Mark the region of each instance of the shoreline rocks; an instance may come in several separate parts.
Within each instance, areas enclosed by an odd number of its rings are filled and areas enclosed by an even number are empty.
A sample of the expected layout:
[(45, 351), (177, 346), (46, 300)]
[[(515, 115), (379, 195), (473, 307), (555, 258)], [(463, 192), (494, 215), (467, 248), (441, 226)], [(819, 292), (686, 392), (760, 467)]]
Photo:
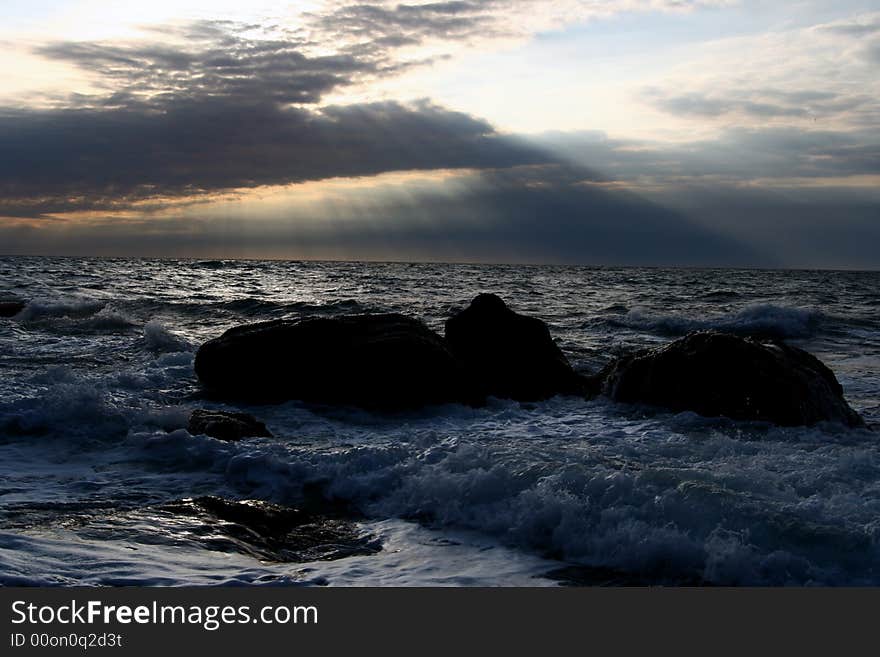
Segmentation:
[[(556, 395), (574, 395), (589, 398), (602, 394), (617, 402), (637, 403), (735, 420), (764, 421), (784, 426), (812, 425), (825, 420), (863, 428), (864, 420), (845, 402), (841, 385), (829, 368), (809, 353), (776, 340), (750, 338), (714, 331), (695, 332), (661, 347), (644, 350), (618, 358), (597, 374), (583, 375), (575, 371), (540, 319), (517, 314), (497, 295), (481, 294), (465, 309), (446, 320), (444, 338), (418, 320), (397, 313), (270, 321), (233, 328), (198, 348), (194, 369), (208, 394), (220, 399), (272, 403), (290, 400), (358, 406), (369, 410), (394, 411), (445, 403), (483, 404), (487, 395), (524, 402), (544, 400)], [(230, 440), (240, 439), (251, 418), (197, 419), (217, 426), (212, 430)]]
[(453, 355), (444, 339), (418, 320), (398, 314), (378, 314), (292, 320), (277, 320), (233, 328), (200, 346), (195, 359), (195, 371), (208, 393), (219, 398), (249, 400), (266, 403), (294, 400), (334, 404), (349, 404), (377, 410), (399, 410), (441, 403), (478, 403), (480, 398), (469, 381), (461, 364)]
[(234, 500), (213, 496), (205, 496), (172, 501), (151, 508), (153, 522), (159, 514), (175, 521), (169, 525), (186, 533), (186, 540), (201, 543), (209, 549), (246, 554), (266, 561), (298, 563), (320, 560), (324, 561), (356, 556), (374, 555), (382, 550), (381, 541), (359, 528), (355, 518), (333, 516), (256, 500)]
[(250, 437), (274, 437), (264, 424), (249, 414), (244, 413), (197, 409), (192, 412), (188, 423), (187, 430), (190, 434), (204, 434), (223, 441), (235, 442)]
[(0, 300), (0, 317), (7, 318), (15, 316), (23, 310), (27, 305), (24, 301), (12, 299), (7, 299), (5, 300)]
[(784, 426), (812, 425), (822, 421), (838, 422), (851, 427), (865, 426), (863, 420), (845, 401), (842, 388), (831, 370), (808, 352), (777, 341), (765, 341), (712, 331), (692, 333), (663, 346), (625, 356), (612, 363), (604, 372), (601, 392), (617, 402), (649, 404), (677, 411), (692, 411), (708, 417), (721, 416), (736, 420), (765, 421)]
[(566, 357), (553, 340), (546, 324), (540, 319), (519, 314), (510, 309), (501, 298), (493, 294), (480, 294), (463, 310), (446, 321), (445, 328), (446, 339), (453, 352), (463, 363), (485, 394), (520, 401), (541, 401), (556, 395), (579, 395), (584, 393), (584, 380), (572, 368)]

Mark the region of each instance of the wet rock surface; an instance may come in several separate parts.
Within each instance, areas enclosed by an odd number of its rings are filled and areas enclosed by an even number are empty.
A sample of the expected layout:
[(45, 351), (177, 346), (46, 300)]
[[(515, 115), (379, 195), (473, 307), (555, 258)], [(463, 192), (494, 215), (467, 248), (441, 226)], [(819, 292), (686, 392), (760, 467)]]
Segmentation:
[(194, 521), (196, 536), (211, 549), (240, 552), (270, 561), (301, 562), (338, 559), (352, 556), (374, 554), (381, 550), (381, 545), (376, 539), (360, 530), (355, 522), (350, 519), (322, 515), (257, 500), (235, 501), (212, 496), (175, 501), (156, 507), (158, 511)]
[(197, 409), (191, 413), (187, 428), (190, 434), (204, 434), (221, 440), (233, 442), (250, 437), (272, 437), (271, 433), (264, 424), (251, 415), (244, 413)]
[(604, 372), (602, 391), (615, 401), (656, 405), (675, 411), (692, 411), (707, 416), (722, 416), (737, 420), (764, 421), (786, 426), (812, 425), (826, 420), (854, 427), (863, 426), (863, 421), (844, 399), (842, 387), (830, 369), (808, 352), (778, 341), (760, 340), (711, 331), (693, 333), (661, 347), (638, 352), (615, 361)]
[(585, 382), (572, 368), (566, 357), (553, 340), (546, 324), (539, 319), (518, 314), (509, 308), (501, 298), (493, 294), (480, 294), (471, 303), (469, 307), (447, 320), (445, 327), (446, 338), (454, 354), (463, 362), (481, 390), (490, 395), (522, 401), (538, 401), (560, 394), (583, 394)]
[(460, 362), (455, 358), (442, 338), (418, 320), (397, 314), (379, 314), (293, 320), (279, 320), (237, 327), (202, 345), (195, 357), (195, 372), (211, 396), (227, 399), (242, 399), (270, 403), (293, 399), (330, 404), (347, 404), (382, 410), (394, 410), (451, 402), (473, 403), (478, 400)]
[(15, 316), (25, 308), (26, 304), (25, 301), (4, 299), (0, 301), (0, 317), (6, 318)]

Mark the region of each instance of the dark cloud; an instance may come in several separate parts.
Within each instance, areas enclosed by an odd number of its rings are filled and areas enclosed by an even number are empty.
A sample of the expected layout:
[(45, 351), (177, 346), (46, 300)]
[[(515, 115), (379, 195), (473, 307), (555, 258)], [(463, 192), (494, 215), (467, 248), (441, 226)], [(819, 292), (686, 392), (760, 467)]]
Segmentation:
[[(40, 46), (36, 53), (88, 69), (104, 93), (56, 98), (56, 109), (0, 109), (0, 215), (33, 216), (70, 210), (118, 210), (139, 202), (250, 187), (375, 174), (392, 171), (449, 168), (493, 168), (548, 161), (548, 157), (535, 148), (497, 134), (487, 122), (423, 102), (412, 104), (385, 103), (313, 108), (331, 91), (378, 76), (392, 75), (419, 62), (397, 63), (388, 54), (416, 37), (397, 34), (373, 34), (366, 50), (316, 55), (309, 39), (294, 34), (275, 39), (251, 37), (251, 27), (224, 22), (204, 22), (153, 30), (182, 44), (63, 42)], [(443, 3), (414, 9), (400, 4), (392, 10), (415, 25), (430, 17), (467, 14), (466, 3)], [(358, 16), (370, 14), (363, 5), (347, 7)]]
[(759, 253), (760, 266), (778, 266), (798, 268), (860, 269), (880, 269), (880, 254), (875, 245), (880, 243), (880, 190), (864, 187), (803, 186), (779, 189), (711, 184), (701, 185), (693, 184), (683, 188), (669, 187), (652, 197), (655, 201), (716, 230), (737, 242), (748, 244)]
[(596, 264), (860, 268), (880, 268), (880, 191), (802, 187), (785, 192), (711, 184), (690, 184), (687, 189), (666, 187), (652, 201), (581, 180), (576, 168), (541, 166), (479, 173), (455, 194), (441, 188), (412, 189), (401, 195), (366, 198), (346, 216), (309, 217), (292, 210), (286, 217), (259, 217), (246, 214), (131, 221), (110, 216), (100, 224), (55, 221), (26, 224), (0, 224), (0, 242), (5, 253), (135, 255), (178, 257), (256, 257), (476, 261)]
[(687, 219), (682, 214), (628, 193), (605, 189), (580, 168), (555, 165), (541, 165), (475, 173), (453, 194), (440, 183), (399, 193), (364, 197), (352, 214), (326, 215), (315, 221), (293, 208), (286, 220), (248, 216), (152, 221), (148, 227), (140, 222), (108, 221), (98, 226), (45, 222), (38, 230), (15, 227), (0, 230), (7, 252), (48, 252), (228, 257), (289, 257), (612, 264), (706, 264), (755, 262), (758, 256), (741, 243)]
[[(0, 216), (30, 218), (79, 210), (101, 210), (106, 220), (81, 224), (66, 220), (8, 221), (0, 226), (4, 252), (478, 260), (628, 264), (795, 265), (878, 262), (865, 245), (878, 243), (880, 199), (867, 193), (814, 188), (784, 193), (744, 189), (743, 184), (763, 178), (829, 178), (880, 173), (880, 142), (872, 130), (846, 132), (774, 128), (728, 130), (717, 138), (677, 146), (605, 138), (598, 134), (550, 134), (528, 140), (498, 134), (488, 122), (426, 102), (319, 107), (326, 94), (423, 63), (400, 60), (398, 50), (432, 39), (461, 40), (504, 32), (499, 10), (511, 2), (440, 2), (426, 5), (347, 3), (313, 21), (317, 32), (283, 33), (278, 38), (252, 37), (254, 26), (209, 22), (155, 29), (184, 45), (55, 42), (37, 49), (40, 55), (75, 64), (92, 73), (102, 93), (55, 99), (55, 109), (0, 109)], [(352, 217), (303, 217), (295, 205), (266, 217), (194, 218), (183, 205), (229, 190), (404, 170), (477, 169), (455, 193), (440, 188), (407, 186), (405, 193), (350, 198)], [(869, 95), (806, 90), (719, 90), (711, 95), (668, 93), (654, 89), (645, 97), (659, 108), (684, 116), (746, 115), (756, 119), (815, 118), (856, 111), (866, 122), (873, 106)], [(661, 187), (647, 199), (615, 188), (618, 183), (642, 190), (646, 181)], [(340, 39), (333, 54), (316, 54), (315, 37)], [(167, 207), (172, 201), (179, 217), (150, 220), (149, 211)], [(145, 216), (135, 222), (121, 212), (136, 206)]]
[(714, 139), (695, 141), (679, 145), (607, 138), (601, 133), (548, 133), (534, 139), (535, 146), (552, 152), (569, 161), (593, 167), (610, 179), (633, 182), (648, 178), (661, 182), (713, 178), (734, 182), (749, 182), (757, 179), (818, 178), (880, 174), (880, 140), (875, 132), (812, 130), (781, 128), (729, 129)]
[(426, 102), (410, 105), (386, 103), (330, 107), (317, 111), (238, 99), (199, 99), (169, 101), (160, 112), (147, 108), (59, 110), (6, 112), (0, 119), (0, 214), (32, 216), (69, 209), (110, 209), (144, 199), (188, 195), (246, 187), (319, 180), (334, 177), (367, 176), (391, 171), (451, 168), (493, 168), (548, 161), (548, 157), (534, 147), (496, 134), (489, 124), (468, 115), (443, 109)]
[(371, 76), (390, 74), (401, 68), (373, 57), (356, 57), (350, 54), (310, 55), (306, 53), (307, 43), (298, 39), (249, 39), (233, 30), (246, 30), (246, 26), (230, 26), (208, 22), (189, 25), (179, 36), (189, 45), (130, 44), (126, 45), (86, 42), (64, 42), (45, 45), (35, 49), (38, 55), (74, 64), (90, 72), (107, 92), (103, 95), (69, 98), (75, 105), (108, 106), (151, 105), (160, 110), (172, 99), (212, 98), (216, 97), (271, 101), (281, 103), (311, 104), (319, 102), (322, 96), (339, 87), (352, 84)]

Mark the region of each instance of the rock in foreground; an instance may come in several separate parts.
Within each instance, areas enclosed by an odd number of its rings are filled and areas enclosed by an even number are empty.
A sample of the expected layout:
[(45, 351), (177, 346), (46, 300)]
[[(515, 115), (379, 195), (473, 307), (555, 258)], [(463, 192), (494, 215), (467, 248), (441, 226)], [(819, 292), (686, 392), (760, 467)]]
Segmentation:
[(574, 372), (565, 356), (553, 340), (546, 324), (537, 318), (520, 315), (508, 308), (502, 299), (493, 294), (480, 294), (472, 302), (469, 307), (448, 320), (445, 328), (446, 338), (453, 352), (465, 365), (486, 394), (521, 401), (543, 400), (558, 394), (581, 394), (584, 390), (584, 379)]
[(637, 353), (621, 358), (609, 367), (603, 386), (604, 393), (616, 401), (657, 405), (676, 411), (690, 410), (705, 416), (722, 416), (737, 420), (766, 421), (785, 426), (811, 425), (823, 421), (839, 422), (849, 426), (863, 426), (863, 419), (845, 402), (842, 389), (831, 370), (806, 351), (777, 342), (765, 342), (723, 333), (709, 331), (691, 334), (662, 347)]
[(249, 414), (200, 409), (196, 409), (191, 414), (187, 429), (190, 434), (204, 434), (220, 440), (229, 441), (237, 441), (249, 437), (273, 437), (264, 424)]
[(16, 315), (24, 309), (26, 305), (23, 301), (15, 300), (0, 300), (0, 317), (12, 317)]
[(208, 392), (216, 397), (242, 399), (268, 403), (294, 399), (323, 403), (350, 404), (372, 409), (395, 410), (449, 402), (474, 402), (475, 398), (462, 368), (441, 337), (417, 320), (396, 313), (293, 320), (278, 320), (233, 328), (199, 347), (195, 361), (195, 371)]
[(319, 560), (330, 560), (378, 553), (382, 545), (373, 537), (364, 533), (353, 520), (314, 514), (301, 510), (256, 500), (237, 501), (209, 496), (170, 502), (151, 510), (150, 519), (167, 532), (177, 531), (185, 535), (185, 541), (201, 543), (208, 549), (223, 552), (239, 552), (263, 560), (282, 562), (305, 562)]

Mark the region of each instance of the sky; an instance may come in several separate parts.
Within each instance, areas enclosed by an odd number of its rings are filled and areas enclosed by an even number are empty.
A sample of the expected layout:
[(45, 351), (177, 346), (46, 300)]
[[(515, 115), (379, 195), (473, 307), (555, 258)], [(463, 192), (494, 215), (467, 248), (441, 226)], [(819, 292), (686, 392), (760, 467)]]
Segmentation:
[(316, 259), (878, 269), (880, 265), (880, 12), (875, 1), (653, 0), (459, 0), (403, 3), (378, 0), (317, 0), (306, 2), (207, 0), (8, 0), (0, 11), (0, 254)]

